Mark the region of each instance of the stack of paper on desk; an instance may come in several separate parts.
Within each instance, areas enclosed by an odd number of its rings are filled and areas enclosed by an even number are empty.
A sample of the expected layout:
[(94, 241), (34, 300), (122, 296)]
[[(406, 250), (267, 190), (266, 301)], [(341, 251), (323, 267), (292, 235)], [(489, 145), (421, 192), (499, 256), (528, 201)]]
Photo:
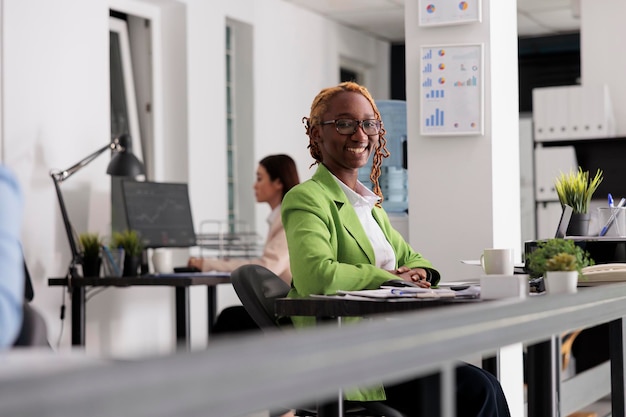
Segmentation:
[(382, 299), (397, 298), (453, 298), (457, 295), (455, 291), (448, 289), (433, 289), (429, 288), (407, 287), (397, 288), (399, 287), (391, 287), (387, 288), (383, 287), (382, 289), (351, 291), (344, 291), (340, 290), (336, 292), (341, 295), (346, 295), (370, 298)]

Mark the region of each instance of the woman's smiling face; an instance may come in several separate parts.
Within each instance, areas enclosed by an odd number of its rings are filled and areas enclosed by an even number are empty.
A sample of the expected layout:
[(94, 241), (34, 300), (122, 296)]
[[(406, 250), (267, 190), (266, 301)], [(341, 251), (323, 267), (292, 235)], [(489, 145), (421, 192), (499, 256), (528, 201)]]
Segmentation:
[[(348, 135), (338, 133), (334, 123), (322, 125), (314, 126), (311, 133), (314, 139), (318, 143), (324, 165), (335, 175), (340, 178), (342, 172), (354, 174), (361, 167), (367, 164), (368, 159), (378, 143), (379, 135), (367, 136), (361, 126), (357, 126), (355, 133)], [(342, 92), (329, 99), (327, 110), (322, 117), (321, 123), (333, 120), (342, 119), (350, 119), (360, 121), (364, 120), (377, 119), (375, 112), (367, 98), (357, 92)]]

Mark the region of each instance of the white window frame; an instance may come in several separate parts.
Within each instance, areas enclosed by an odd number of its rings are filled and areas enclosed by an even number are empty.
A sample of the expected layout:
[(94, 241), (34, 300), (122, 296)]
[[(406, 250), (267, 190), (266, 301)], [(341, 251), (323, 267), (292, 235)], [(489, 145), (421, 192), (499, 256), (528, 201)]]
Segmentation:
[[(127, 22), (121, 19), (113, 17), (109, 17), (109, 28), (110, 32), (116, 33), (119, 37), (122, 67), (127, 110), (128, 112), (128, 119), (129, 133), (132, 139), (132, 145), (133, 153), (141, 160), (145, 160), (142, 145), (142, 140), (140, 131), (133, 71)], [(118, 132), (110, 132), (114, 134)]]

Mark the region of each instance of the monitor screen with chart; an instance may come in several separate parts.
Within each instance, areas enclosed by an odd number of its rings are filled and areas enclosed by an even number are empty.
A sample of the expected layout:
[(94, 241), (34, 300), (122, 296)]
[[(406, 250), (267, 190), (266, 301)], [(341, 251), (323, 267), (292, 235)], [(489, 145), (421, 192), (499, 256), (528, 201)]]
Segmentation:
[(180, 183), (139, 182), (126, 180), (121, 183), (125, 211), (128, 227), (139, 234), (145, 248), (170, 247), (190, 247), (196, 245), (196, 237), (194, 229), (187, 184)]

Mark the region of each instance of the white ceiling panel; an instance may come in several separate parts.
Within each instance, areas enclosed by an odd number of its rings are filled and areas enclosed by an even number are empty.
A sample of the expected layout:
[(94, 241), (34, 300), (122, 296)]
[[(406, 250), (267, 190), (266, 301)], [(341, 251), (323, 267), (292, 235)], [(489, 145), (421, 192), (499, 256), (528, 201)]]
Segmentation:
[[(283, 0), (323, 15), (329, 18), (388, 41), (404, 41), (404, 0)], [(518, 16), (518, 35), (523, 36), (531, 36), (548, 35), (576, 31), (580, 29), (580, 21), (574, 14), (578, 0), (517, 0)], [(495, 1), (514, 1), (512, 0), (491, 0)]]
[[(399, 42), (403, 41), (405, 37), (404, 28), (404, 8), (397, 8), (383, 11), (372, 12), (346, 13), (338, 13), (334, 16), (337, 20), (349, 26), (392, 42)], [(402, 25), (397, 23), (402, 21)]]
[(555, 10), (533, 13), (532, 15), (535, 21), (544, 26), (549, 28), (555, 32), (569, 32), (579, 30), (580, 26), (580, 19), (574, 17), (571, 9), (558, 9), (560, 10)]
[(372, 10), (383, 10), (387, 8), (403, 8), (403, 2), (388, 0), (285, 0), (285, 1), (325, 14), (331, 14), (354, 11), (354, 12)]
[(551, 30), (540, 24), (535, 20), (526, 16), (525, 14), (518, 13), (517, 20), (518, 29), (518, 33), (523, 34), (523, 36), (540, 36)]
[(543, 11), (559, 9), (571, 9), (571, 0), (518, 0), (517, 5), (518, 10), (522, 10), (528, 12)]

